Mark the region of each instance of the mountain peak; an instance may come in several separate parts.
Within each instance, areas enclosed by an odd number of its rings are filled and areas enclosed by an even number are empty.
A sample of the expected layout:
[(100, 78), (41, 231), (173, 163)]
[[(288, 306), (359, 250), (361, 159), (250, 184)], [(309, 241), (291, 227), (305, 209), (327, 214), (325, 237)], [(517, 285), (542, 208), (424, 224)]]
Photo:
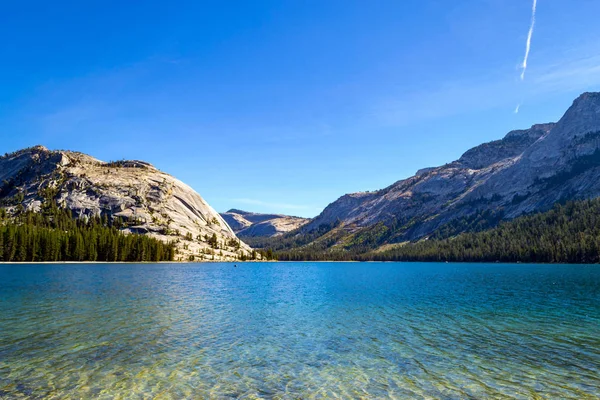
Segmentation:
[(598, 125), (600, 118), (600, 92), (585, 92), (573, 101), (571, 107), (567, 110), (559, 123), (562, 123), (565, 119), (567, 123), (571, 123), (574, 118), (582, 118), (586, 119), (577, 125), (580, 127), (581, 123), (594, 124)]
[[(477, 229), (526, 213), (547, 209), (560, 200), (600, 197), (600, 160), (597, 155), (600, 150), (600, 93), (589, 92), (580, 95), (557, 123), (534, 124), (528, 129), (510, 131), (504, 138), (479, 145), (465, 152), (457, 161), (439, 167), (420, 169), (415, 176), (407, 178), (369, 196), (345, 195), (326, 207), (323, 212), (303, 228), (304, 232), (314, 231), (320, 227), (329, 227), (337, 220), (354, 237), (333, 242), (335, 246), (356, 241), (363, 229), (367, 230), (363, 237), (391, 243), (425, 237), (443, 228), (445, 233), (471, 229), (469, 224)], [(385, 237), (385, 230), (377, 227), (379, 222), (389, 227)]]
[(250, 237), (261, 236), (265, 237), (272, 236), (278, 236), (282, 234), (295, 229), (307, 223), (310, 219), (298, 217), (279, 214), (264, 214), (245, 211), (237, 209), (231, 209), (225, 213), (220, 214), (239, 237)]
[(596, 101), (600, 101), (600, 92), (584, 92), (574, 100), (574, 104), (582, 102)]
[(461, 165), (473, 169), (480, 169), (488, 167), (498, 162), (511, 159), (520, 155), (530, 146), (539, 139), (550, 132), (555, 124), (551, 123), (545, 124), (537, 124), (528, 129), (510, 131), (502, 139), (484, 143), (465, 152), (457, 162)]
[(42, 145), (37, 145), (25, 148), (10, 153), (6, 153), (1, 157), (3, 158), (16, 157), (21, 156), (27, 154), (52, 153), (49, 149)]
[(252, 212), (247, 211), (239, 209), (237, 209), (233, 208), (225, 212), (228, 214), (229, 213), (233, 213), (242, 215), (253, 214)]
[(36, 145), (30, 148), (33, 150), (47, 152), (50, 150), (46, 147), (42, 145)]
[(583, 136), (587, 134), (600, 131), (600, 93), (596, 92), (587, 92), (580, 95), (573, 103), (553, 128), (549, 134), (544, 137), (543, 144), (538, 149), (532, 150), (533, 155), (532, 160), (538, 162), (544, 159), (555, 159), (559, 157), (574, 138)]
[(550, 123), (546, 123), (534, 124), (528, 129), (514, 130), (509, 132), (505, 135), (504, 139), (512, 138), (518, 136), (528, 136), (533, 137), (537, 140), (540, 137), (548, 133), (556, 124), (552, 122)]
[(593, 117), (598, 118), (600, 114), (600, 92), (585, 92), (575, 99), (572, 104), (563, 117), (563, 119), (572, 117), (574, 115), (588, 117)]

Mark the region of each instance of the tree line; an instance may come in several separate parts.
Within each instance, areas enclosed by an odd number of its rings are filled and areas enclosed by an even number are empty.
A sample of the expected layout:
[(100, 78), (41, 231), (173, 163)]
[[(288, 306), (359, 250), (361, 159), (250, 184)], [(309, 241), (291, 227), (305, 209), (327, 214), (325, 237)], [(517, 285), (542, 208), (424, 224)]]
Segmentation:
[(508, 262), (571, 263), (600, 263), (600, 198), (592, 200), (571, 201), (564, 204), (557, 204), (549, 211), (520, 217), (510, 221), (502, 222), (494, 228), (476, 232), (461, 233), (454, 236), (441, 239), (434, 239), (443, 235), (434, 235), (429, 239), (422, 239), (416, 242), (398, 243), (386, 251), (373, 250), (362, 253), (357, 251), (340, 249), (335, 250), (317, 251), (309, 247), (276, 252), (276, 257), (280, 260), (300, 261), (305, 260), (402, 261)]
[(147, 236), (136, 234), (125, 234), (117, 229), (117, 224), (105, 215), (101, 217), (73, 218), (70, 210), (58, 208), (53, 205), (39, 213), (24, 212), (15, 217), (8, 217), (4, 211), (0, 210), (0, 261), (8, 262), (37, 261), (105, 261), (109, 262), (120, 261), (138, 262), (149, 261), (169, 261), (174, 259), (175, 249), (174, 244), (168, 244)]

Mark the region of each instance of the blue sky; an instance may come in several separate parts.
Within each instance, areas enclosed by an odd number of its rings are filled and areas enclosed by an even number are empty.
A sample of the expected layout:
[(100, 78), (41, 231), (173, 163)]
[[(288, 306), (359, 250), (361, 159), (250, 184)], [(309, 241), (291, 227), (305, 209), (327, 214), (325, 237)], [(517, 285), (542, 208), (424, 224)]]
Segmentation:
[(38, 144), (51, 148), (83, 151), (104, 160), (144, 159), (193, 186), (218, 212), (232, 208), (313, 216), (344, 193), (382, 188), (423, 168), (450, 162), (474, 145), (501, 137), (509, 130), (557, 120), (580, 92), (600, 90), (599, 2), (595, 0), (539, 0), (525, 80), (519, 79), (533, 6), (530, 0), (280, 1), (235, 2), (47, 1), (6, 2), (1, 8), (0, 41), (0, 153)]

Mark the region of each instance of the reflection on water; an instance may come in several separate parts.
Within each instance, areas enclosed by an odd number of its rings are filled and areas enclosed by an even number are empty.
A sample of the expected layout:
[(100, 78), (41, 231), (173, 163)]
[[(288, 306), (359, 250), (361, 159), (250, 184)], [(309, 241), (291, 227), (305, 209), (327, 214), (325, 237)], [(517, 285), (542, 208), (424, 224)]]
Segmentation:
[(331, 263), (251, 263), (233, 264), (158, 265), (0, 265), (0, 398), (240, 398), (574, 398), (596, 398), (600, 396), (600, 267), (479, 264)]

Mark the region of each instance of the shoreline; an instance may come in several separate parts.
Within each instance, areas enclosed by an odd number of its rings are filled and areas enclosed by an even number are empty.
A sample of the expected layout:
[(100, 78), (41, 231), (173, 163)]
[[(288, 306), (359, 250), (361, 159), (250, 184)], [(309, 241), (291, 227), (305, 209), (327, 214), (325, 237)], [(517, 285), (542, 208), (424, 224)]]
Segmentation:
[(207, 260), (203, 261), (176, 261), (138, 262), (116, 261), (111, 262), (107, 261), (38, 261), (12, 262), (0, 262), (0, 266), (5, 265), (34, 265), (41, 264), (54, 265), (103, 264), (143, 264), (141, 265), (168, 264), (188, 265), (197, 264), (210, 264), (219, 263), (240, 264), (267, 263), (413, 263), (436, 264), (487, 264), (510, 265), (574, 265), (596, 265), (600, 266), (600, 263), (555, 263), (533, 262), (514, 262), (482, 261), (464, 262), (456, 261), (357, 261), (353, 260), (335, 261), (337, 260), (301, 261), (256, 260), (252, 261), (218, 261)]

